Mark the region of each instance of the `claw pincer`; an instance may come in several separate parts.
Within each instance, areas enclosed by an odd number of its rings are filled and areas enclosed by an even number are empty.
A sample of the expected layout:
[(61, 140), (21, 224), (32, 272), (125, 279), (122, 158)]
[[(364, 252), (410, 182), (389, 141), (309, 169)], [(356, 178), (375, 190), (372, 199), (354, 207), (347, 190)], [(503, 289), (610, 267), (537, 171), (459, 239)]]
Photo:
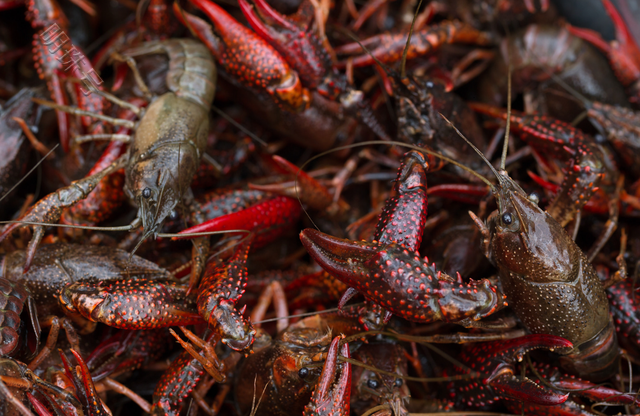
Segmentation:
[(447, 322), (456, 322), (467, 319), (478, 320), (493, 313), (504, 306), (504, 295), (486, 280), (464, 284), (437, 270), (416, 252), (411, 252), (397, 243), (381, 244), (377, 242), (359, 242), (333, 237), (312, 229), (305, 229), (300, 236), (302, 243), (313, 258), (328, 272), (362, 293), (368, 299), (380, 305), (405, 319), (418, 322), (432, 322), (436, 320), (443, 320)]
[(199, 312), (221, 337), (223, 343), (235, 350), (240, 351), (250, 348), (255, 338), (256, 331), (248, 320), (243, 317), (241, 312), (236, 311), (235, 304), (240, 298), (244, 292), (247, 284), (247, 275), (246, 260), (251, 242), (243, 242), (232, 258), (224, 262), (214, 258), (208, 261), (199, 290), (197, 302)]
[(98, 286), (89, 282), (76, 282), (66, 286), (60, 296), (60, 302), (70, 313), (78, 313), (93, 322), (101, 322), (113, 327), (123, 329), (149, 329), (181, 325), (188, 325), (202, 322), (202, 318), (195, 312), (195, 305), (186, 296), (186, 287), (170, 281), (156, 281), (148, 279), (122, 280), (107, 282), (103, 282)]
[(317, 88), (323, 79), (331, 72), (332, 62), (330, 57), (315, 31), (310, 28), (314, 20), (314, 7), (311, 2), (307, 0), (302, 2), (297, 12), (292, 16), (285, 17), (272, 8), (265, 0), (254, 0), (252, 5), (246, 0), (238, 0), (239, 5), (245, 17), (257, 33), (275, 49), (280, 53), (299, 75), (302, 82), (307, 88), (313, 89)]
[[(468, 325), (506, 306), (505, 296), (487, 280), (473, 281), (467, 284), (439, 271), (417, 252), (421, 241), (427, 210), (426, 173), (428, 166), (423, 156), (416, 152), (409, 152), (399, 170), (392, 197), (388, 199), (377, 226), (373, 242), (355, 241), (333, 237), (312, 229), (305, 229), (300, 235), (302, 243), (309, 253), (324, 270), (363, 294), (365, 298), (395, 314), (412, 321), (425, 323), (440, 320), (448, 322), (462, 322)], [(348, 291), (343, 298), (341, 305), (354, 293)]]
[(299, 77), (271, 46), (250, 30), (237, 22), (226, 12), (214, 3), (206, 0), (189, 0), (197, 7), (204, 12), (213, 24), (214, 28), (202, 20), (181, 10), (174, 6), (177, 17), (183, 22), (188, 21), (191, 26), (195, 28), (198, 36), (213, 53), (219, 65), (225, 70), (227, 74), (239, 83), (254, 90), (267, 93), (283, 106), (292, 111), (298, 112), (308, 107), (310, 98), (308, 90), (303, 88)]
[[(512, 340), (474, 344), (463, 352), (461, 360), (470, 370), (480, 372), (481, 382), (450, 382), (451, 398), (458, 398), (463, 397), (466, 405), (483, 407), (494, 403), (505, 397), (534, 404), (548, 406), (557, 405), (565, 402), (569, 395), (543, 386), (526, 377), (520, 378), (516, 376), (515, 363), (521, 361), (525, 354), (534, 349), (545, 348), (551, 350), (558, 348), (572, 348), (572, 343), (561, 337), (549, 335), (530, 335)], [(467, 369), (455, 366), (454, 373), (459, 374), (469, 373)], [(456, 394), (462, 390), (463, 395)]]
[(315, 389), (310, 402), (305, 408), (303, 414), (305, 416), (348, 416), (350, 412), (351, 370), (351, 364), (347, 362), (343, 364), (339, 378), (335, 383), (334, 387), (329, 389), (334, 382), (338, 368), (338, 353), (346, 358), (350, 358), (348, 342), (339, 347), (340, 336), (334, 338), (330, 346), (319, 382)]

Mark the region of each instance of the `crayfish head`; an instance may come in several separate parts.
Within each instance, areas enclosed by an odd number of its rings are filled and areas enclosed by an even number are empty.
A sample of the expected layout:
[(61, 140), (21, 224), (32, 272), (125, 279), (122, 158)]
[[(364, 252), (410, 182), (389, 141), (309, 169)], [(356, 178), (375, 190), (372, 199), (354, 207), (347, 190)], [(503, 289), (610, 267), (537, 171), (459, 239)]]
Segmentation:
[(369, 366), (388, 372), (384, 375), (377, 371), (358, 366), (353, 366), (353, 374), (352, 407), (357, 413), (362, 413), (372, 407), (386, 403), (394, 410), (393, 414), (398, 416), (408, 414), (406, 406), (410, 397), (410, 391), (403, 379), (397, 375), (408, 375), (408, 361), (400, 344), (390, 343), (371, 343), (360, 346), (354, 353), (354, 358)]
[(537, 206), (538, 197), (527, 195), (521, 187), (502, 170), (496, 192), (496, 198), (498, 202), (498, 210), (491, 215), (488, 220), (488, 228), (490, 232), (490, 251), (494, 262), (501, 268), (525, 276), (529, 279), (541, 282), (557, 280), (554, 276), (565, 270), (571, 269), (571, 258), (566, 244), (569, 237), (561, 226), (549, 215)]
[[(138, 206), (138, 219), (142, 222), (143, 230), (143, 240), (159, 232), (165, 219), (176, 217), (179, 204), (183, 202), (184, 194), (191, 196), (189, 185), (184, 179), (193, 177), (180, 173), (180, 169), (185, 167), (183, 163), (195, 162), (187, 158), (181, 157), (179, 152), (171, 146), (165, 146), (155, 150), (153, 154), (141, 160), (132, 167), (127, 183), (126, 190), (131, 198)], [(168, 158), (176, 163), (167, 163), (167, 158)], [(180, 158), (180, 163), (176, 160), (175, 156)], [(181, 191), (186, 189), (186, 193)]]

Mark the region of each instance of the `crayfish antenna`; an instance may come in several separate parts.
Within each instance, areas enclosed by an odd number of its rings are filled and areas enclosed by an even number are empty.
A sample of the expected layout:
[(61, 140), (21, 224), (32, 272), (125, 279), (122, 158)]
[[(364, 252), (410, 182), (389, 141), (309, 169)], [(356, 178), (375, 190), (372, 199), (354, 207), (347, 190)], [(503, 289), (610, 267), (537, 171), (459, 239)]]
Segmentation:
[(509, 139), (510, 131), (511, 107), (512, 89), (512, 67), (509, 63), (508, 74), (508, 84), (507, 107), (507, 115), (505, 133), (505, 137), (503, 145), (503, 152), (502, 152), (500, 168), (501, 172), (505, 171), (506, 159), (508, 148)]
[(403, 51), (401, 63), (401, 75), (400, 73), (401, 79), (406, 78), (406, 63), (408, 51), (410, 44), (411, 38), (413, 33), (415, 22), (419, 13), (419, 10), (422, 4), (422, 0), (420, 0), (417, 6), (412, 20), (405, 47)]
[[(497, 178), (500, 183), (501, 177), (490, 162), (479, 149), (460, 132), (451, 121), (446, 118), (441, 112), (440, 115), (451, 128), (453, 128), (456, 133), (476, 152), (489, 167), (494, 174)], [(477, 176), (483, 179), (490, 187), (494, 192), (495, 186), (489, 182), (486, 178), (474, 171), (470, 169), (465, 167), (467, 171), (473, 172)], [(456, 163), (459, 167), (460, 165)]]

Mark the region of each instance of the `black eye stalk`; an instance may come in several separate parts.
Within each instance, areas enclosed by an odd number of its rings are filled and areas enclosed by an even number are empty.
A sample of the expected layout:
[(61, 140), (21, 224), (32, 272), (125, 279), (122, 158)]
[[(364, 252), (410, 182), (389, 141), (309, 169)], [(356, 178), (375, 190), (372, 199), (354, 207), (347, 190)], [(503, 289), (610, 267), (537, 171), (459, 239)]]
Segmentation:
[(142, 196), (146, 199), (147, 199), (151, 196), (151, 192), (150, 188), (144, 188), (142, 192)]
[(307, 377), (309, 373), (309, 372), (308, 368), (304, 367), (298, 371), (298, 373), (299, 377), (303, 379)]
[(377, 380), (373, 379), (369, 379), (367, 382), (368, 387), (372, 389), (376, 389), (379, 387), (379, 383)]
[(513, 220), (512, 215), (509, 213), (504, 213), (502, 216), (502, 220), (504, 224), (509, 225), (513, 222)]

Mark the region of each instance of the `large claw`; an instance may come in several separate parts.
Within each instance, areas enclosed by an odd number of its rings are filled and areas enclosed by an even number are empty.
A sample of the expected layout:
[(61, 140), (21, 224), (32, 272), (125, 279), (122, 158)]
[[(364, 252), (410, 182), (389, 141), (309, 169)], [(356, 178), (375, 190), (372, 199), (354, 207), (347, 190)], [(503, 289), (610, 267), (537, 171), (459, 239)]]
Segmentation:
[(574, 376), (561, 373), (558, 369), (547, 364), (546, 365), (534, 364), (534, 367), (542, 377), (556, 387), (563, 390), (572, 390), (572, 394), (580, 396), (596, 402), (606, 402), (610, 404), (627, 405), (636, 405), (640, 404), (640, 399), (634, 393), (624, 393), (612, 388), (590, 382)]
[[(178, 234), (184, 234), (217, 231), (246, 230), (254, 233), (253, 243), (254, 248), (259, 248), (273, 241), (289, 230), (289, 226), (297, 222), (301, 214), (301, 208), (299, 203), (296, 199), (285, 196), (275, 196), (261, 201), (243, 210), (212, 219), (190, 228), (183, 230)], [(193, 238), (185, 234), (185, 238)], [(173, 237), (178, 240), (183, 237)]]
[(208, 47), (229, 76), (242, 85), (258, 91), (265, 92), (272, 96), (276, 102), (291, 111), (299, 112), (307, 108), (310, 102), (309, 91), (303, 88), (297, 73), (293, 71), (276, 50), (250, 30), (237, 22), (225, 11), (214, 3), (207, 0), (189, 0), (197, 7), (204, 12), (213, 24), (213, 28), (202, 20), (182, 10), (174, 3), (175, 14), (182, 23), (194, 29), (197, 35)]
[[(618, 175), (616, 171), (609, 169), (603, 149), (580, 130), (567, 123), (546, 116), (532, 115), (512, 111), (510, 117), (510, 127), (511, 131), (517, 132), (529, 145), (543, 154), (551, 154), (553, 158), (567, 161), (566, 174), (560, 190), (547, 207), (546, 211), (564, 227), (574, 218), (576, 212), (583, 207), (595, 192), (599, 184), (614, 183)], [(507, 120), (507, 113), (501, 109), (482, 103), (469, 103), (470, 107), (475, 111)]]
[(550, 406), (564, 403), (568, 399), (569, 393), (562, 394), (546, 388), (527, 378), (521, 379), (514, 375), (509, 373), (497, 377), (489, 381), (489, 385), (503, 396), (520, 400), (539, 405)]
[[(475, 344), (463, 352), (461, 361), (473, 371), (480, 371), (483, 382), (456, 382), (457, 389), (464, 392), (465, 404), (469, 406), (483, 406), (505, 398), (509, 398), (534, 404), (548, 406), (563, 403), (568, 399), (568, 393), (561, 393), (552, 389), (542, 386), (528, 378), (520, 378), (516, 376), (515, 363), (521, 361), (525, 354), (534, 349), (546, 348), (552, 351), (559, 348), (572, 348), (572, 343), (561, 337), (549, 335), (536, 334), (506, 341), (482, 343)], [(455, 367), (455, 373), (468, 373), (467, 369)]]
[(94, 322), (100, 322), (113, 327), (123, 329), (149, 329), (160, 328), (178, 325), (188, 325), (202, 323), (202, 318), (195, 312), (195, 306), (191, 300), (186, 297), (186, 288), (172, 281), (156, 281), (148, 279), (111, 281), (99, 284), (84, 282), (76, 282), (66, 286), (59, 297), (60, 303), (68, 313), (76, 313)]
[(304, 84), (307, 88), (314, 89), (318, 86), (331, 69), (332, 64), (331, 59), (315, 30), (309, 30), (314, 20), (314, 7), (309, 0), (303, 1), (298, 10), (293, 16), (285, 17), (272, 8), (265, 0), (253, 0), (254, 7), (246, 0), (239, 0), (238, 2), (245, 17), (257, 33), (279, 52), (298, 73)]
[[(330, 387), (334, 382), (337, 370), (338, 352), (340, 337), (333, 338), (320, 378), (319, 382), (315, 389), (311, 400), (304, 410), (303, 416), (348, 416), (350, 412), (351, 372), (351, 367), (350, 363), (345, 362), (338, 380), (333, 388)], [(343, 357), (350, 358), (348, 343), (345, 343), (342, 347), (340, 353)]]
[(182, 351), (163, 374), (160, 379), (153, 394), (153, 406), (150, 413), (153, 415), (178, 415), (189, 402), (188, 398), (200, 380), (204, 373), (203, 366), (186, 351)]
[(416, 252), (412, 252), (397, 243), (359, 242), (333, 237), (312, 229), (305, 229), (300, 235), (302, 243), (313, 258), (329, 273), (360, 292), (367, 298), (395, 314), (415, 322), (430, 322), (441, 320), (448, 322), (475, 321), (491, 314), (505, 306), (505, 296), (486, 280), (464, 284), (438, 271)]
[(197, 302), (199, 313), (213, 328), (220, 336), (222, 342), (234, 350), (241, 351), (249, 349), (254, 341), (256, 332), (250, 321), (244, 318), (241, 311), (236, 311), (235, 305), (244, 293), (247, 282), (247, 274), (246, 261), (251, 241), (246, 241), (240, 245), (232, 258), (223, 262), (214, 257), (207, 262), (203, 278), (200, 284)]

